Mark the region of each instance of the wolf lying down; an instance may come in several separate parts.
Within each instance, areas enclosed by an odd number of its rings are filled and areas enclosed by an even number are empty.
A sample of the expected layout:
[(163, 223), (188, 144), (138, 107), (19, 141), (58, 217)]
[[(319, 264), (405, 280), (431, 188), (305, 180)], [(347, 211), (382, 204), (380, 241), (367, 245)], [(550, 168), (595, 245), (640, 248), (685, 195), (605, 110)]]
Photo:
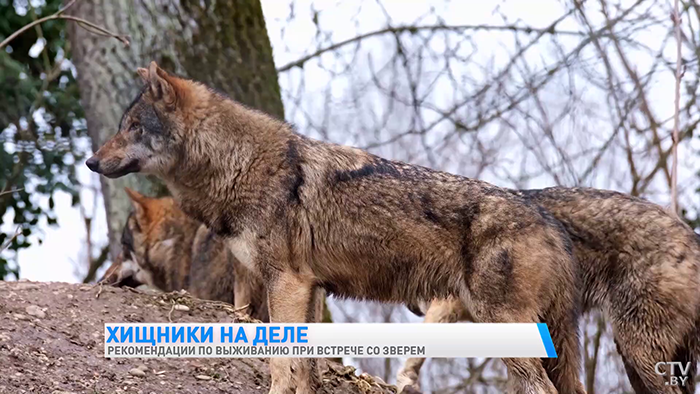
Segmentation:
[(235, 258), (223, 240), (198, 221), (191, 218), (179, 209), (171, 197), (150, 198), (130, 189), (125, 188), (135, 210), (129, 214), (122, 233), (122, 253), (107, 270), (100, 282), (118, 286), (124, 285), (134, 287), (143, 284), (168, 292), (186, 289), (197, 298), (227, 302), (241, 308), (248, 304), (246, 312), (252, 317), (269, 323), (267, 301), (262, 281)]
[[(170, 75), (153, 63), (138, 72), (147, 85), (124, 113), (118, 132), (86, 163), (90, 169), (113, 179), (136, 171), (159, 176), (165, 181), (181, 209), (225, 239), (239, 262), (260, 275), (267, 290), (270, 319), (274, 322), (317, 322), (322, 289), (337, 296), (414, 305), (433, 299), (457, 299), (475, 322), (546, 322), (559, 355), (556, 359), (506, 359), (509, 393), (584, 393), (579, 377), (580, 357), (577, 322), (582, 305), (600, 305), (611, 315), (619, 346), (633, 372), (652, 392), (664, 392), (659, 379), (648, 374), (656, 361), (683, 357), (697, 350), (696, 338), (700, 300), (700, 247), (693, 231), (655, 206), (626, 197), (628, 203), (615, 207), (614, 195), (559, 189), (551, 206), (563, 206), (582, 195), (591, 200), (561, 210), (576, 220), (560, 222), (528, 196), (479, 181), (404, 163), (382, 159), (358, 149), (318, 141), (296, 134), (288, 125), (242, 105), (197, 82)], [(272, 393), (314, 393), (320, 385), (314, 359), (293, 360), (276, 358), (271, 360)], [(577, 263), (573, 255), (581, 253), (579, 243), (603, 257)], [(648, 218), (637, 224), (641, 212)]]

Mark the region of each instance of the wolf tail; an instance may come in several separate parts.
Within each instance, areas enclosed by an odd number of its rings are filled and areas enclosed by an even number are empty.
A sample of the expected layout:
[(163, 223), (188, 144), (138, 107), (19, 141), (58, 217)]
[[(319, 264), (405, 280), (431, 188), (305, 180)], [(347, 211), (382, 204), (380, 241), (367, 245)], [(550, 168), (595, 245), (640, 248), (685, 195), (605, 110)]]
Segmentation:
[[(682, 344), (676, 352), (676, 359), (683, 363), (689, 363), (688, 381), (683, 390), (683, 394), (694, 394), (696, 385), (695, 382), (695, 378), (697, 374), (697, 367), (700, 360), (700, 308), (696, 311), (694, 328), (686, 335)], [(700, 234), (696, 233), (695, 232), (697, 245), (700, 247)]]
[(695, 382), (695, 378), (697, 374), (697, 365), (700, 360), (700, 311), (698, 311), (694, 328), (686, 336), (683, 343), (677, 350), (674, 361), (678, 361), (685, 365), (689, 362), (689, 370), (687, 374), (687, 382), (681, 389), (683, 394), (694, 394), (696, 385)]
[(690, 392), (693, 393), (695, 392), (695, 378), (698, 372), (697, 370), (698, 364), (700, 361), (700, 311), (698, 311), (695, 326), (695, 332), (693, 336), (691, 333), (691, 356), (689, 361), (691, 362), (691, 366), (689, 375), (691, 380), (694, 380), (690, 384)]
[[(679, 352), (680, 360), (678, 361), (690, 363), (690, 368), (688, 374), (688, 382), (685, 388), (687, 394), (694, 394), (696, 385), (695, 380), (697, 373), (698, 362), (700, 362), (700, 307), (696, 313), (696, 317), (694, 329), (689, 333), (685, 339), (683, 347)], [(698, 246), (700, 246), (700, 234), (695, 233)]]

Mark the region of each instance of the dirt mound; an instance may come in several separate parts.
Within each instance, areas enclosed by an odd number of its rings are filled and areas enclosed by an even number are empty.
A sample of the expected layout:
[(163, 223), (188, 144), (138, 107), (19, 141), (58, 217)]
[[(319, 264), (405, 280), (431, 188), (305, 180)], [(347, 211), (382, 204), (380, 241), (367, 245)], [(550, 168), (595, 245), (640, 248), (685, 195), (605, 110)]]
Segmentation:
[[(268, 364), (266, 359), (104, 359), (104, 322), (252, 322), (249, 317), (237, 312), (228, 304), (195, 299), (184, 293), (155, 293), (108, 287), (59, 283), (27, 282), (0, 282), (0, 393), (88, 393), (92, 394), (105, 393), (267, 393), (270, 382)], [(352, 367), (345, 367), (332, 363), (324, 363), (324, 391), (328, 393), (394, 393), (396, 388), (364, 374), (358, 377)]]

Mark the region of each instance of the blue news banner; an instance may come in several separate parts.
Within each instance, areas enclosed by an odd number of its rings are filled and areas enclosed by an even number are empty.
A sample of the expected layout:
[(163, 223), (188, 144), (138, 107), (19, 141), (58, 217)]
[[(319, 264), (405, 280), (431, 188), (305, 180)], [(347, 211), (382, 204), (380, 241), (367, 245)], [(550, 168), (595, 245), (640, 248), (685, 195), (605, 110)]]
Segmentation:
[(472, 357), (528, 357), (549, 358), (557, 356), (546, 324), (487, 324), (465, 323), (442, 324), (417, 323), (413, 324), (387, 323), (278, 324), (190, 324), (168, 323), (105, 323), (105, 357), (114, 358), (196, 358), (219, 357), (227, 358), (264, 357), (362, 357), (366, 358), (411, 357), (465, 358)]

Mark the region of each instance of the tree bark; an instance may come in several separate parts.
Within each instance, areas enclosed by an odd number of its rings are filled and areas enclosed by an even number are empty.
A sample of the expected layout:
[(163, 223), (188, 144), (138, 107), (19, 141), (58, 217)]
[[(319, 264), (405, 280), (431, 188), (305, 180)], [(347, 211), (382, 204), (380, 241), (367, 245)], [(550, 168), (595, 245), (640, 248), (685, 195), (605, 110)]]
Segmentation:
[[(153, 60), (168, 71), (200, 81), (227, 94), (238, 101), (282, 119), (284, 114), (276, 72), (261, 6), (260, 0), (212, 1), (144, 0), (93, 0), (78, 2), (69, 9), (69, 13), (86, 19), (116, 33), (129, 35), (130, 46), (126, 47), (119, 41), (95, 35), (72, 23), (67, 24), (73, 63), (77, 69), (79, 85), (93, 151), (97, 149), (116, 132), (122, 113), (139, 91), (141, 84), (136, 72), (137, 67), (145, 67)], [(114, 180), (100, 177), (107, 217), (110, 247), (110, 255), (114, 258), (119, 251), (121, 230), (131, 207), (123, 188), (127, 186), (149, 195), (166, 195), (168, 190), (156, 179), (135, 174)]]

